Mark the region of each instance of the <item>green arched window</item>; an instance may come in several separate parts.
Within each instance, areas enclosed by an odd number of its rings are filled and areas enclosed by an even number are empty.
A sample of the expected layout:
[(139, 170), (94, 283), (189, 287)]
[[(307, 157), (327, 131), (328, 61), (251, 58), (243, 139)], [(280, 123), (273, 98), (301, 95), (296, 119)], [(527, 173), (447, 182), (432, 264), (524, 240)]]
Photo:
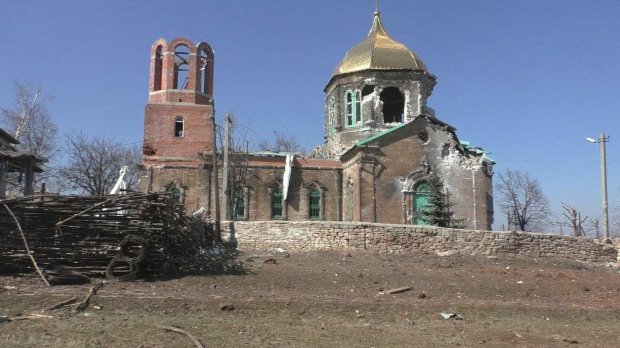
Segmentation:
[(415, 185), (414, 190), (412, 197), (413, 220), (413, 224), (418, 225), (425, 225), (428, 223), (424, 218), (423, 212), (428, 209), (429, 201), (429, 197), (430, 187), (428, 183), (423, 181)]
[(345, 94), (345, 122), (346, 127), (355, 127), (362, 124), (362, 117), (361, 100), (362, 102), (361, 92), (358, 90), (354, 91), (348, 90)]
[(283, 217), (283, 196), (281, 188), (277, 187), (272, 190), (271, 195), (271, 218), (274, 219), (282, 219)]
[(316, 189), (311, 189), (309, 192), (309, 218), (312, 219), (321, 219), (321, 194), (320, 190), (315, 188)]

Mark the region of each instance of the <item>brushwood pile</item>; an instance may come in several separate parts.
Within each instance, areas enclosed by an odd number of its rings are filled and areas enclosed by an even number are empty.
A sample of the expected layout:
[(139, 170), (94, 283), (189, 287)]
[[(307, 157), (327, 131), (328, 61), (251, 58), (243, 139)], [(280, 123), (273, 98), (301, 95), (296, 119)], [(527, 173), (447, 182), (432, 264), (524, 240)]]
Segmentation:
[(132, 280), (138, 277), (155, 277), (172, 272), (193, 272), (202, 268), (209, 249), (218, 244), (219, 239), (214, 235), (212, 225), (203, 217), (188, 216), (181, 205), (168, 193), (145, 193), (132, 192), (122, 195), (98, 196), (69, 196), (53, 195), (24, 197), (0, 201), (0, 275), (18, 275), (35, 272), (34, 261), (51, 283), (64, 283), (102, 276), (115, 280)]

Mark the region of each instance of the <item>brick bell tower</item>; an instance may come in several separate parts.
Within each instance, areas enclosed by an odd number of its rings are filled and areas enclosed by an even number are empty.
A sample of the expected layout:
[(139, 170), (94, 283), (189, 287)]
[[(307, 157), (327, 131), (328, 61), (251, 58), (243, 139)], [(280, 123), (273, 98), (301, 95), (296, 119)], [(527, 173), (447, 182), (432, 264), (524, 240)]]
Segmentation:
[(167, 164), (181, 166), (199, 167), (204, 164), (204, 155), (211, 153), (213, 146), (213, 89), (214, 55), (210, 46), (204, 42), (194, 45), (189, 39), (177, 38), (168, 43), (163, 39), (157, 40), (151, 47), (149, 97), (145, 110), (143, 157), (145, 165), (152, 164)]
[(180, 203), (183, 203), (188, 211), (195, 211), (201, 207), (210, 208), (212, 157), (214, 143), (214, 115), (213, 92), (214, 54), (212, 49), (206, 42), (201, 42), (196, 45), (186, 38), (177, 38), (169, 42), (161, 38), (152, 45), (150, 59), (150, 77), (148, 102), (145, 107), (144, 126), (143, 159), (144, 175), (140, 181), (140, 190), (144, 192), (154, 192), (169, 191), (174, 192)]

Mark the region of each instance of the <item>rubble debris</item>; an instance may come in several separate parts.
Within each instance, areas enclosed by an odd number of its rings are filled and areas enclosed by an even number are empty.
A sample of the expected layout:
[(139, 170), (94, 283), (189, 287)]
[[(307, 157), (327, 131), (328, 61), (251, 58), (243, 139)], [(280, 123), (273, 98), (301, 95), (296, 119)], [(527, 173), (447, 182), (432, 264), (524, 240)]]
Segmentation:
[(276, 264), (276, 259), (270, 258), (267, 259), (266, 260), (265, 258), (264, 263), (269, 264)]
[(462, 320), (464, 319), (462, 315), (455, 313), (447, 313), (443, 312), (439, 314), (446, 320), (449, 319)]

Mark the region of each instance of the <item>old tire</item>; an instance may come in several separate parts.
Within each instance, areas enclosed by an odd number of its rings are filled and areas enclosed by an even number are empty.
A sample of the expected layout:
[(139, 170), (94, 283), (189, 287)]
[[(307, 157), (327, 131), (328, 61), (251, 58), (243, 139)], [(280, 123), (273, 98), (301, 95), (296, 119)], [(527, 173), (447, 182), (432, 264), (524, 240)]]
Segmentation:
[(122, 240), (119, 246), (119, 256), (126, 257), (130, 259), (135, 263), (139, 263), (143, 261), (146, 257), (148, 248), (148, 244), (145, 239), (145, 238), (130, 234)]
[(138, 275), (139, 271), (139, 263), (134, 262), (133, 259), (123, 256), (115, 256), (110, 262), (106, 268), (106, 279), (114, 281), (132, 281), (136, 279)]

